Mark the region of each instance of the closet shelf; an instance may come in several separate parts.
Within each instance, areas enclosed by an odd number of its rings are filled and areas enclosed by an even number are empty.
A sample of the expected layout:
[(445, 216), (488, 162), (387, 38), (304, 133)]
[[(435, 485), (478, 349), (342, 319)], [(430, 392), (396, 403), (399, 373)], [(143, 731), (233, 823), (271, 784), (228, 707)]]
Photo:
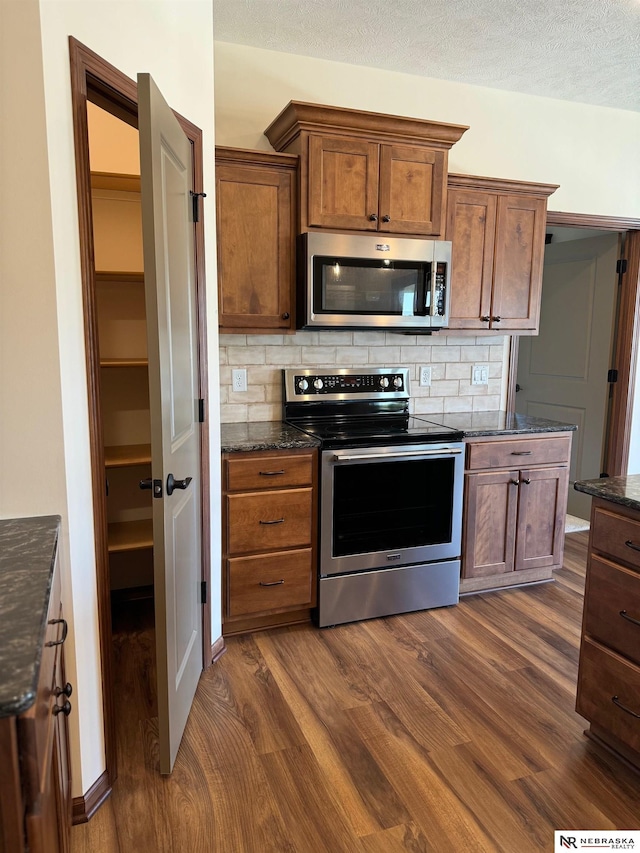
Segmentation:
[(148, 367), (148, 358), (100, 358), (100, 366), (104, 368), (115, 368)]
[(105, 468), (115, 468), (126, 467), (150, 463), (151, 461), (151, 448), (150, 444), (136, 444), (132, 445), (119, 445), (105, 446), (104, 450)]
[(95, 275), (96, 282), (123, 283), (144, 283), (144, 273), (137, 271), (124, 271), (96, 270)]
[(153, 527), (151, 518), (127, 522), (116, 522), (108, 524), (108, 549), (110, 553), (147, 549), (153, 547)]

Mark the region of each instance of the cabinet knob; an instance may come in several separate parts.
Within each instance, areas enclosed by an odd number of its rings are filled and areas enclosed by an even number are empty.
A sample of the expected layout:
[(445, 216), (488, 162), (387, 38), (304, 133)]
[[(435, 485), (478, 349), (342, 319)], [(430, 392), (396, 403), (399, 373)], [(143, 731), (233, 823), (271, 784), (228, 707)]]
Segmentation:
[(390, 215), (387, 214), (382, 217), (382, 221), (386, 223), (390, 222), (391, 218)]
[(377, 214), (373, 213), (371, 215), (370, 213), (369, 220), (373, 222), (374, 222), (378, 220), (378, 218)]
[(53, 714), (56, 716), (61, 713), (68, 717), (71, 712), (72, 708), (71, 703), (67, 700), (61, 705), (55, 705), (53, 709)]
[(510, 483), (517, 486), (520, 484), (520, 480), (518, 479), (512, 479), (511, 478)]
[(489, 315), (485, 315), (480, 317), (481, 321), (485, 322), (489, 322), (491, 318), (490, 317)]
[(501, 321), (501, 317), (499, 315), (497, 316), (493, 316), (491, 319), (495, 322), (499, 322)]
[(290, 313), (288, 312), (284, 312), (281, 316), (283, 320), (288, 320), (290, 317)]
[(522, 482), (527, 485), (529, 485), (531, 482), (530, 478), (523, 478)]
[(53, 692), (56, 697), (63, 695), (69, 697), (72, 695), (73, 689), (72, 685), (68, 682), (67, 682), (64, 687), (56, 687)]

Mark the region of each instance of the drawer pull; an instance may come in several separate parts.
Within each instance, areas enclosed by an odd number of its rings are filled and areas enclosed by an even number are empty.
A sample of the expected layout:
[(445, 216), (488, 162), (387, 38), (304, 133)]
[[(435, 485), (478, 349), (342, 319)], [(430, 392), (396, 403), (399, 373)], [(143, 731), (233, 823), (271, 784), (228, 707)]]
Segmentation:
[(618, 707), (635, 718), (640, 720), (640, 714), (637, 713), (628, 708), (620, 702), (617, 696), (612, 696), (612, 702)]
[(51, 625), (58, 624), (63, 624), (62, 636), (59, 640), (53, 641), (46, 641), (45, 646), (49, 647), (61, 645), (65, 642), (67, 636), (68, 630), (68, 625), (65, 619), (52, 619), (47, 623)]
[(262, 520), (259, 521), (259, 524), (264, 525), (271, 525), (283, 523), (285, 519), (282, 516), (282, 518), (274, 520), (270, 520), (266, 521)]
[(533, 451), (529, 450), (527, 451), (513, 451), (512, 450), (511, 455), (520, 456), (525, 456), (532, 455)]
[(630, 548), (637, 551), (640, 551), (640, 545), (638, 545), (634, 544), (631, 540), (627, 540), (626, 542), (625, 540), (625, 545)]
[(284, 584), (284, 579), (282, 579), (277, 581), (271, 582), (265, 582), (259, 581), (259, 585), (263, 587), (271, 587)]
[(72, 706), (68, 699), (61, 705), (55, 705), (53, 708), (53, 714), (56, 716), (61, 713), (68, 717), (71, 712)]
[(619, 611), (619, 615), (628, 621), (638, 626), (640, 626), (640, 621), (628, 615), (626, 610)]
[(282, 475), (286, 474), (284, 469), (280, 470), (274, 471), (260, 471), (259, 474), (261, 476), (273, 476)]

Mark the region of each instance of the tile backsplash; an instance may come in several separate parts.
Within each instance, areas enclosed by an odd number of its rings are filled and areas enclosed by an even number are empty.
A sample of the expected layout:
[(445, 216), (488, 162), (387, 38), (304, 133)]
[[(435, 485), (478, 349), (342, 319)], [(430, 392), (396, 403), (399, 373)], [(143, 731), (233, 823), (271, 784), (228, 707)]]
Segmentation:
[[(411, 411), (416, 414), (436, 414), (504, 409), (506, 369), (510, 340), (509, 336), (469, 337), (435, 334), (428, 336), (405, 335), (391, 332), (299, 331), (292, 335), (251, 335), (221, 334), (219, 341), (221, 396), (221, 422), (228, 423), (281, 420), (282, 370), (286, 368), (323, 368), (371, 366), (410, 367)], [(232, 372), (234, 368), (247, 368), (247, 392), (232, 391)], [(489, 365), (488, 385), (471, 385), (473, 364)], [(432, 382), (430, 387), (419, 386), (419, 370), (422, 365), (431, 365)]]

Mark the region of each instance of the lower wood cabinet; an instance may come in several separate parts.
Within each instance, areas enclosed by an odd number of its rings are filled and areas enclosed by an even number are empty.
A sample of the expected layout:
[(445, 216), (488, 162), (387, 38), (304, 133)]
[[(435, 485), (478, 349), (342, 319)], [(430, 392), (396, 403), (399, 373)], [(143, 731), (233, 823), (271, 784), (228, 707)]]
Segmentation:
[(228, 635), (277, 625), (297, 623), (310, 620), (310, 610), (316, 603), (317, 572), (316, 563), (317, 450), (295, 450), (223, 453), (224, 518), (223, 523), (223, 634)]
[(19, 716), (0, 719), (0, 761), (2, 765), (2, 779), (0, 783), (0, 853), (68, 853), (70, 848), (71, 800), (67, 716), (72, 708), (68, 698), (71, 691), (64, 674), (64, 642), (67, 627), (62, 614), (59, 572), (55, 569), (35, 700), (29, 709)]
[(477, 591), (551, 578), (553, 570), (562, 566), (571, 440), (571, 433), (537, 434), (535, 438), (511, 436), (467, 441), (461, 592)]
[(591, 723), (587, 734), (594, 740), (614, 752), (640, 769), (640, 511), (599, 499), (593, 499), (585, 591), (582, 638), (580, 652), (576, 710)]

